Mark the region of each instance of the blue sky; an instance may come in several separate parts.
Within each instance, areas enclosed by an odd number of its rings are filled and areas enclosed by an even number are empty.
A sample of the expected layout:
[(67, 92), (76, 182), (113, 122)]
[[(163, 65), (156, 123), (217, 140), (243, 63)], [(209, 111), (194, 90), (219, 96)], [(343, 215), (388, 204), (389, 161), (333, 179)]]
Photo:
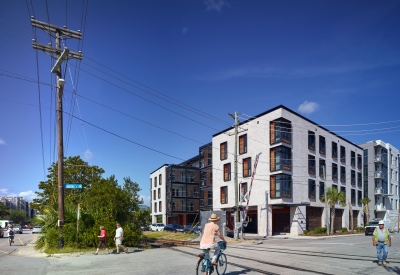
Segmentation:
[[(127, 176), (140, 184), (145, 202), (149, 201), (149, 174), (164, 163), (177, 163), (197, 155), (199, 146), (210, 142), (213, 134), (227, 128), (233, 121), (226, 113), (237, 111), (242, 119), (255, 115), (282, 104), (357, 144), (379, 138), (400, 148), (399, 86), (400, 82), (400, 3), (396, 1), (245, 1), (222, 0), (182, 1), (87, 1), (16, 0), (0, 1), (0, 195), (23, 195), (30, 199), (51, 163), (57, 159), (54, 150), (54, 91), (49, 84), (54, 83), (49, 55), (32, 49), (31, 40), (34, 36), (29, 17), (34, 14), (36, 19), (74, 30), (83, 30), (83, 42), (67, 40), (67, 46), (72, 51), (82, 50), (84, 57), (80, 64), (72, 60), (63, 68), (66, 72), (64, 110), (68, 112), (74, 104), (73, 115), (85, 121), (74, 118), (68, 131), (69, 117), (65, 114), (64, 125), (65, 156), (80, 156), (91, 165), (97, 165), (105, 169), (105, 177), (115, 174), (120, 183)], [(36, 29), (38, 43), (49, 43), (48, 34)], [(39, 105), (38, 75), (40, 79), (40, 110)], [(78, 95), (76, 99), (71, 96), (74, 89)]]

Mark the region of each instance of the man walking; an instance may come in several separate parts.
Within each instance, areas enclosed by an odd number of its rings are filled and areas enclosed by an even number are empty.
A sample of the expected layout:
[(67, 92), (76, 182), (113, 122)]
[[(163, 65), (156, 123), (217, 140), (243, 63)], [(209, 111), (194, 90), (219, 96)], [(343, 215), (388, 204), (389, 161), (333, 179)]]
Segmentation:
[(388, 246), (391, 247), (391, 237), (389, 234), (388, 229), (384, 227), (384, 221), (380, 220), (378, 224), (379, 228), (375, 228), (374, 232), (372, 237), (373, 245), (376, 246), (378, 262), (378, 265), (387, 265), (386, 261), (388, 252)]
[(117, 227), (114, 239), (115, 240), (116, 248), (116, 254), (121, 254), (119, 253), (119, 249), (121, 246), (126, 254), (128, 252), (128, 248), (123, 245), (122, 244), (124, 233), (124, 232), (120, 224), (118, 223), (117, 222)]

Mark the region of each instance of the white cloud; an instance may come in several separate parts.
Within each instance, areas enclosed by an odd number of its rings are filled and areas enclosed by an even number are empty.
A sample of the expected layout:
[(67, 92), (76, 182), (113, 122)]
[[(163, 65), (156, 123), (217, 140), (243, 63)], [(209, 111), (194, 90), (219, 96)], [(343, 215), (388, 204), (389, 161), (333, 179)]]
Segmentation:
[(182, 31), (183, 35), (184, 35), (190, 30), (186, 27), (184, 27)]
[(315, 102), (304, 101), (298, 108), (298, 111), (301, 113), (306, 114), (310, 114), (314, 112), (319, 109), (319, 104)]
[(222, 7), (226, 6), (230, 7), (230, 6), (227, 1), (228, 0), (207, 0), (203, 2), (206, 6), (208, 11), (214, 10), (221, 11)]
[(34, 191), (30, 190), (28, 191), (24, 191), (19, 193), (18, 196), (23, 197), (24, 197), (25, 200), (30, 201), (31, 201), (37, 197), (37, 196)]
[(0, 138), (0, 145), (6, 145), (6, 141), (5, 143), (4, 139)]
[(7, 195), (8, 193), (8, 189), (4, 188), (1, 188), (0, 190), (0, 194), (2, 194)]
[(150, 205), (150, 196), (148, 196), (140, 195), (140, 198), (143, 199), (143, 204), (146, 205)]
[(93, 153), (88, 149), (87, 149), (84, 154), (84, 159), (87, 160), (91, 160), (93, 157)]

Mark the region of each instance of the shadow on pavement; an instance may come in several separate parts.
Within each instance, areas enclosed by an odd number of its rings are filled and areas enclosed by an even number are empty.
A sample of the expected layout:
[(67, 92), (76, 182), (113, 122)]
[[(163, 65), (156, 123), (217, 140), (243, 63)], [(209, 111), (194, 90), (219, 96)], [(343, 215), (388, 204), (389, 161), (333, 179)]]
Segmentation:
[(227, 275), (237, 275), (246, 274), (252, 271), (250, 270), (244, 270), (240, 271), (232, 271), (234, 272), (224, 273)]

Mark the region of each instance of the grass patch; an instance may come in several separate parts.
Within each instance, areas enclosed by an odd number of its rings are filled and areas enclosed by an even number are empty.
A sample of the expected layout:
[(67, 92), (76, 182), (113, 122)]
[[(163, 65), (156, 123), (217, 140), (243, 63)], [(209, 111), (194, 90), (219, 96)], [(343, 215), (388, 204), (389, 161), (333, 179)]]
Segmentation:
[[(97, 249), (95, 248), (83, 248), (69, 247), (65, 247), (61, 249), (53, 248), (48, 248), (43, 250), (44, 253), (49, 254), (58, 254), (69, 253), (82, 252), (84, 253), (89, 252), (93, 252)], [(111, 250), (112, 252), (112, 249)]]
[(199, 236), (196, 234), (189, 234), (177, 233), (166, 231), (158, 231), (156, 232), (143, 232), (143, 235), (148, 239), (154, 239), (173, 240), (187, 240), (196, 238)]

